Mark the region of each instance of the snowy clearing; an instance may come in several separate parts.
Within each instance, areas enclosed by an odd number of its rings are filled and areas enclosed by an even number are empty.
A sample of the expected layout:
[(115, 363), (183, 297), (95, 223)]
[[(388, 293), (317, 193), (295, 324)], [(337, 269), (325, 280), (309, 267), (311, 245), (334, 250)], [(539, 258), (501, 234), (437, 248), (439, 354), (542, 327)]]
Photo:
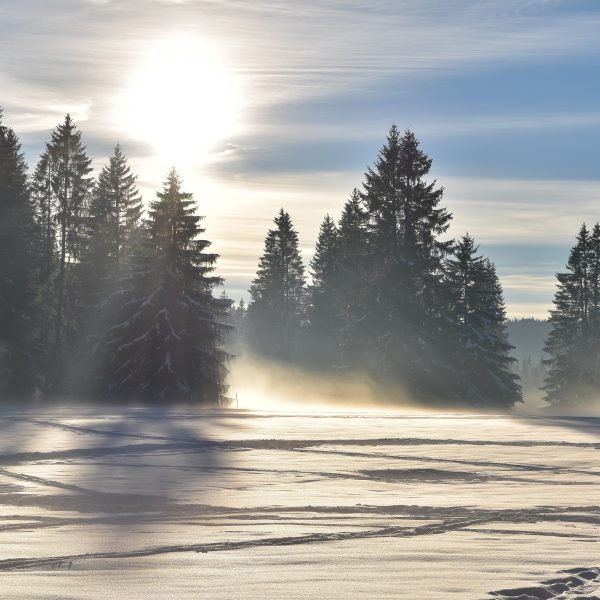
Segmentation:
[(0, 594), (2, 598), (61, 599), (323, 598), (492, 599), (600, 598), (600, 419), (388, 413), (325, 413), (173, 410), (67, 408), (4, 412), (0, 413)]

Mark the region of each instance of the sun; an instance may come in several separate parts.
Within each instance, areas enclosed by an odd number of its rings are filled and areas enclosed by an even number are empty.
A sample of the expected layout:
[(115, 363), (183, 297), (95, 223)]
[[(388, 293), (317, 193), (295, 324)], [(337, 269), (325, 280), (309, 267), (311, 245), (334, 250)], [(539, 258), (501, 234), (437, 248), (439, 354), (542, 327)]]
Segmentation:
[(170, 164), (198, 164), (208, 160), (219, 144), (238, 130), (241, 110), (241, 85), (239, 79), (227, 68), (218, 52), (198, 38), (187, 36), (174, 36), (156, 43), (148, 48), (119, 99), (119, 119), (133, 138), (151, 144), (157, 156)]

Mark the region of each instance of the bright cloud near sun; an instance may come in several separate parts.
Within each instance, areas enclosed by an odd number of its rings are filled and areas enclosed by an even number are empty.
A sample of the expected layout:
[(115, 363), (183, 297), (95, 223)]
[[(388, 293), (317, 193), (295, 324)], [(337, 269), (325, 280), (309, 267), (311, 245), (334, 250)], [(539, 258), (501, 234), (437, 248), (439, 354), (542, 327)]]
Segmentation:
[(127, 86), (117, 98), (117, 119), (132, 138), (152, 145), (157, 156), (166, 163), (180, 166), (200, 164), (207, 161), (217, 146), (239, 130), (241, 120), (242, 92), (240, 79), (228, 69), (218, 51), (197, 37), (185, 36), (174, 36), (150, 45), (144, 53), (136, 69), (131, 75)]

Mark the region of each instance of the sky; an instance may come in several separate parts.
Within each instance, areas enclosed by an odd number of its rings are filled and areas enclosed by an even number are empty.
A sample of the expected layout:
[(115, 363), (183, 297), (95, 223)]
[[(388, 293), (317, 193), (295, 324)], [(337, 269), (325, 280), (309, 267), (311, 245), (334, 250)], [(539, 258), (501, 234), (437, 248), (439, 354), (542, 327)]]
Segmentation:
[(0, 106), (4, 106), (4, 121), (18, 132), (29, 164), (34, 166), (53, 128), (70, 112), (81, 131), (97, 173), (118, 141), (129, 158), (146, 201), (151, 201), (172, 165), (178, 167), (186, 191), (193, 192), (214, 250), (220, 254), (217, 272), (226, 279), (225, 289), (234, 299), (245, 298), (273, 218), (281, 206), (288, 210), (298, 231), (305, 261), (309, 262), (320, 223), (326, 212), (337, 218), (352, 189), (361, 186), (366, 168), (374, 163), (391, 124), (412, 129), (433, 161), (432, 175), (445, 190), (443, 203), (454, 215), (450, 233), (456, 237), (468, 231), (479, 242), (481, 252), (495, 262), (502, 282), (509, 316), (546, 318), (554, 292), (554, 274), (563, 268), (580, 223), (600, 220), (600, 3), (596, 0), (41, 0), (1, 0), (0, 5)]

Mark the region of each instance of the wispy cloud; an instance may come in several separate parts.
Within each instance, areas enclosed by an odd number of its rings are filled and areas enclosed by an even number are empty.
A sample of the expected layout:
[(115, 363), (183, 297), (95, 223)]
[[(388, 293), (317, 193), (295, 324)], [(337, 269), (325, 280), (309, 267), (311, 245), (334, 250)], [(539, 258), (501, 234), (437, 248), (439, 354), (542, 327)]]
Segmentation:
[[(84, 130), (84, 138), (99, 167), (117, 139), (124, 143), (148, 200), (160, 184), (167, 165), (158, 162), (143, 140), (133, 138), (116, 109), (121, 94), (152, 42), (174, 35), (195, 35), (216, 49), (225, 67), (243, 83), (243, 126), (216, 150), (213, 163), (183, 173), (185, 186), (196, 194), (215, 250), (221, 253), (220, 270), (238, 297), (249, 284), (270, 221), (281, 205), (290, 210), (301, 235), (304, 256), (308, 260), (323, 214), (330, 212), (337, 216), (351, 188), (360, 184), (365, 166), (373, 161), (389, 122), (407, 117), (406, 94), (417, 82), (434, 81), (425, 93), (444, 97), (450, 76), (464, 72), (481, 73), (514, 65), (534, 65), (561, 58), (598, 56), (600, 12), (596, 5), (558, 0), (345, 0), (255, 0), (3, 0), (0, 6), (0, 104), (6, 108), (6, 119), (24, 138), (32, 162), (52, 129), (68, 110)], [(560, 181), (503, 179), (503, 164), (492, 177), (457, 177), (441, 170), (438, 177), (446, 189), (445, 201), (454, 214), (453, 235), (471, 231), (483, 245), (502, 247), (521, 244), (523, 266), (540, 264), (532, 254), (536, 244), (549, 237), (566, 247), (582, 221), (596, 222), (600, 183), (567, 181), (561, 173), (551, 174)], [(485, 110), (473, 98), (473, 110), (413, 113), (408, 124), (421, 136), (456, 140), (484, 134), (490, 136), (511, 131), (581, 130), (600, 127), (600, 113), (593, 108), (580, 112), (559, 104), (526, 110), (517, 104)], [(527, 279), (515, 264), (502, 269), (510, 306), (544, 306), (539, 299), (549, 281), (546, 272), (541, 279)], [(358, 111), (342, 112), (349, 98), (362, 95)], [(393, 104), (382, 109), (374, 100), (394, 90)], [(156, 127), (169, 127), (169, 114), (156, 114)], [(311, 111), (298, 110), (310, 102)]]

